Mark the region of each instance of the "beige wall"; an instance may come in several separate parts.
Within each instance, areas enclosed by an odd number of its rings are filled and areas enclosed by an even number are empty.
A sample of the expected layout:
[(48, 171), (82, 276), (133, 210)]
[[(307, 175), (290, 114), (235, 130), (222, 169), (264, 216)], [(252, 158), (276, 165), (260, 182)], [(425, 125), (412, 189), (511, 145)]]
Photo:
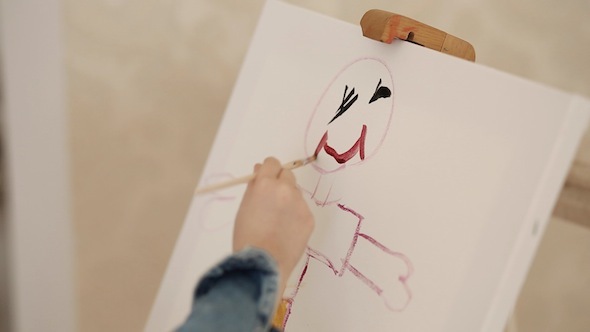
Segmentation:
[[(81, 331), (138, 331), (144, 324), (209, 149), (262, 6), (262, 0), (65, 0), (66, 57), (71, 125), (75, 230), (77, 237), (77, 257), (79, 322)], [(377, 8), (399, 12), (448, 31), (473, 43), (480, 63), (590, 97), (590, 19), (590, 2), (584, 0), (454, 1), (329, 0), (292, 2), (356, 24), (366, 9)], [(551, 224), (518, 306), (517, 317), (513, 324), (523, 331), (587, 331), (590, 327), (590, 271), (589, 256), (590, 231), (556, 218)], [(590, 143), (580, 153), (582, 165), (590, 165)]]

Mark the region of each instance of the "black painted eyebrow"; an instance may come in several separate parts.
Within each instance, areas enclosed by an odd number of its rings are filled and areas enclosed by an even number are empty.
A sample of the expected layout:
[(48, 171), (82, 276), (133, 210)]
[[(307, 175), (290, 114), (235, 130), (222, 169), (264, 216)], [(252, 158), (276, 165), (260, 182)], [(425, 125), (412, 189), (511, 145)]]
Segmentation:
[(343, 98), (340, 106), (337, 111), (336, 115), (328, 122), (328, 124), (332, 123), (332, 122), (343, 114), (356, 102), (358, 98), (358, 94), (355, 94), (355, 88), (351, 88), (353, 89), (348, 94), (347, 96), (348, 86), (347, 84), (345, 87)]
[(391, 90), (385, 86), (381, 86), (382, 80), (381, 78), (378, 83), (374, 93), (369, 102), (369, 104), (381, 98), (389, 98), (391, 95)]

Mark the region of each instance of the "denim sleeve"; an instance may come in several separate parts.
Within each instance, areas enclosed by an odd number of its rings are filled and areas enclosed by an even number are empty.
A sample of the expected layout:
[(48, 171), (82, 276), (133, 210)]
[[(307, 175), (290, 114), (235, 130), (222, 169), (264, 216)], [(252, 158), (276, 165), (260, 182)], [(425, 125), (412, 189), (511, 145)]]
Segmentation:
[(274, 312), (278, 289), (278, 267), (273, 258), (263, 250), (256, 248), (250, 247), (228, 257), (208, 272), (197, 285), (194, 293), (192, 309), (185, 323), (178, 328), (178, 332), (198, 331), (257, 332), (276, 331), (270, 325)]

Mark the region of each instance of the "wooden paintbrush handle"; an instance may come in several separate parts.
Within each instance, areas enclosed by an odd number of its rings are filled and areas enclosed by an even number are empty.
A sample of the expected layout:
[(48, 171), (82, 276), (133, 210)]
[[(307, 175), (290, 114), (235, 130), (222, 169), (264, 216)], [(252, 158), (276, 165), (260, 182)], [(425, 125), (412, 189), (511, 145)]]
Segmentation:
[[(232, 179), (227, 181), (195, 189), (194, 195), (198, 195), (215, 191), (223, 189), (248, 182), (255, 178), (255, 174), (251, 174), (249, 175)], [(315, 156), (304, 159), (301, 159), (289, 162), (282, 165), (282, 168), (291, 170), (305, 165), (315, 160), (316, 158)]]

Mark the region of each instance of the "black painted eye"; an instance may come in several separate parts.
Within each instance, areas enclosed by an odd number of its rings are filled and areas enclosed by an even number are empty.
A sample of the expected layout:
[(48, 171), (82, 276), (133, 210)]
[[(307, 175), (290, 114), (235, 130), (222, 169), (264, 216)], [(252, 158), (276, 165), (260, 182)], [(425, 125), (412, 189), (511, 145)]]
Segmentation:
[(369, 102), (369, 104), (381, 98), (389, 98), (391, 95), (391, 90), (385, 86), (381, 86), (382, 80), (380, 79), (374, 93)]
[(346, 84), (343, 97), (340, 106), (337, 110), (336, 115), (327, 123), (329, 124), (346, 112), (357, 100), (359, 95), (355, 93), (355, 88), (353, 87), (351, 91), (348, 93), (348, 87)]

